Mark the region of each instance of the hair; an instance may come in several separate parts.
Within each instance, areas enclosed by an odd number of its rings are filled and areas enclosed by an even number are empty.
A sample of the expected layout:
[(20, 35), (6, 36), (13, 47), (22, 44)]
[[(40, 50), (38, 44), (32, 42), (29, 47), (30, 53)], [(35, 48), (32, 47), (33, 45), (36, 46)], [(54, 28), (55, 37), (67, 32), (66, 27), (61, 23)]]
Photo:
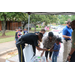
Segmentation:
[(67, 24), (71, 23), (71, 21), (67, 21)]
[(18, 29), (15, 29), (16, 32)]
[(71, 23), (71, 25), (75, 25), (75, 21), (74, 19)]
[(48, 35), (49, 37), (53, 37), (54, 36), (53, 32), (49, 32)]
[(62, 43), (62, 41), (60, 37), (55, 40)]
[(42, 29), (40, 30), (46, 32), (45, 29)]
[(42, 33), (41, 33), (38, 34), (42, 39), (43, 35)]

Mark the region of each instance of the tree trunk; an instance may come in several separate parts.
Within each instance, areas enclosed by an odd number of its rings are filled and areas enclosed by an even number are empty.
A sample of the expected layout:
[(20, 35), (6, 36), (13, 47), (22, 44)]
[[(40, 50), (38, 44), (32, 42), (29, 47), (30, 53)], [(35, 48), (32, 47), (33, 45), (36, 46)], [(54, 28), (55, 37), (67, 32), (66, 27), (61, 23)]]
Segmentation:
[(5, 32), (6, 28), (5, 30), (6, 26), (6, 15), (3, 15), (5, 20), (4, 19), (3, 23), (2, 27), (3, 26), (2, 36), (5, 36)]
[(6, 22), (4, 20), (2, 27), (3, 28), (2, 32), (2, 36), (5, 36), (5, 32)]

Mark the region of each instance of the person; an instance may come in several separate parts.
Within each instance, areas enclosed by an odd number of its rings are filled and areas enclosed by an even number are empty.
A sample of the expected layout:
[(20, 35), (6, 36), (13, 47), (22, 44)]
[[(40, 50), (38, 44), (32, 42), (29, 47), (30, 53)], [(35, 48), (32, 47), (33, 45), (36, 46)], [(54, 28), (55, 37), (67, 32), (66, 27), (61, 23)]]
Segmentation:
[(17, 33), (18, 38), (22, 35), (21, 31), (23, 30), (19, 28), (18, 31), (18, 35)]
[[(35, 32), (36, 36), (37, 35), (40, 33), (42, 33), (44, 38), (45, 35), (45, 31), (46, 33), (45, 29), (41, 29), (41, 31), (39, 32)], [(38, 41), (39, 46), (41, 46), (40, 41)], [(42, 39), (43, 39), (43, 38), (42, 37)]]
[[(41, 32), (43, 35), (44, 37), (45, 35), (46, 30), (45, 29), (41, 29), (40, 34)], [(39, 32), (35, 32), (36, 35), (39, 34)]]
[(54, 52), (52, 54), (52, 62), (57, 62), (57, 57), (59, 53), (60, 47), (60, 41), (62, 44), (61, 38), (57, 38), (56, 41), (56, 42), (52, 48), (51, 48), (50, 52)]
[(18, 29), (16, 29), (15, 38), (15, 44), (18, 39), (18, 35), (17, 37), (18, 31)]
[(69, 62), (75, 62), (75, 21), (74, 19), (71, 23), (71, 28), (73, 29), (72, 36), (72, 45), (71, 50), (69, 54), (67, 59), (68, 59)]
[[(54, 44), (57, 37), (52, 33), (54, 32), (50, 32), (49, 31), (48, 36), (44, 37), (43, 40), (43, 48), (45, 48), (50, 49)], [(46, 62), (47, 61), (48, 63), (48, 54), (49, 52), (49, 57), (50, 61), (51, 59), (52, 52), (48, 51), (45, 51)], [(41, 54), (42, 57), (44, 53), (44, 50)]]
[(27, 29), (25, 28), (23, 33), (24, 35), (28, 33)]
[(21, 28), (20, 31), (21, 37), (23, 34), (23, 32)]
[(25, 43), (32, 45), (34, 54), (35, 57), (36, 49), (37, 47), (37, 50), (41, 50), (48, 51), (48, 49), (43, 49), (38, 46), (38, 39), (41, 43), (41, 40), (43, 36), (43, 35), (44, 34), (40, 33), (37, 35), (33, 33), (28, 33), (28, 34), (21, 36), (16, 43), (16, 46), (18, 50), (19, 56), (19, 60), (20, 62), (24, 62), (23, 50), (25, 46)]
[(71, 21), (67, 21), (67, 25), (63, 30), (63, 39), (64, 37), (63, 41), (63, 45), (64, 49), (63, 54), (63, 62), (66, 62), (69, 51), (70, 53), (71, 47), (71, 38), (72, 32), (71, 25)]

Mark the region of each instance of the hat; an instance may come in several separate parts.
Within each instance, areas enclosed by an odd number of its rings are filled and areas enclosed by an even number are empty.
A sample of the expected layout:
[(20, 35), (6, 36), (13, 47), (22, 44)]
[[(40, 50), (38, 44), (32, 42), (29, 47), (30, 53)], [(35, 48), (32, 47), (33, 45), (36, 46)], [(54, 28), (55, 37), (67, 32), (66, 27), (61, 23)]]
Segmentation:
[(54, 33), (53, 35), (53, 32), (49, 32), (48, 35), (49, 37), (53, 37)]
[(62, 43), (63, 43), (61, 39), (62, 38), (57, 38), (56, 40)]

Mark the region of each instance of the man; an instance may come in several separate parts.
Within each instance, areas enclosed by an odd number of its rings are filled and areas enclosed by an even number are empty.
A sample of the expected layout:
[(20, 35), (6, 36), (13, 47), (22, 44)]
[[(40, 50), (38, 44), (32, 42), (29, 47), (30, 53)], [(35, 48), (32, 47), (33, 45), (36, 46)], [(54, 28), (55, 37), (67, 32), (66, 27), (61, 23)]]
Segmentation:
[[(49, 49), (53, 46), (57, 37), (52, 33), (54, 32), (49, 32), (47, 37), (44, 37), (43, 40), (43, 47)], [(51, 59), (52, 52), (48, 51), (45, 51), (46, 62), (47, 61), (48, 63), (48, 54), (49, 52), (49, 57), (50, 61)], [(44, 52), (44, 50), (41, 55), (42, 56)]]
[(63, 57), (63, 62), (66, 62), (69, 51), (70, 53), (71, 47), (71, 36), (72, 34), (71, 23), (69, 20), (67, 23), (67, 25), (63, 30), (63, 39), (64, 37), (63, 44), (64, 48)]
[(72, 45), (71, 50), (68, 57), (68, 61), (73, 62), (75, 62), (75, 21), (74, 19), (71, 23), (71, 28), (73, 29), (72, 36)]
[[(46, 33), (45, 29), (41, 29), (40, 33), (44, 34), (43, 35), (44, 37), (45, 31)], [(35, 32), (35, 34), (39, 34), (39, 32)]]
[(21, 36), (21, 39), (20, 37), (16, 43), (17, 48), (18, 50), (19, 56), (19, 60), (20, 62), (24, 62), (24, 60), (23, 51), (25, 43), (30, 44), (31, 44), (33, 48), (34, 54), (35, 56), (36, 50), (37, 47), (37, 50), (43, 50), (47, 51), (49, 49), (43, 49), (38, 46), (38, 39), (40, 42), (43, 36), (43, 35), (44, 34), (40, 33), (37, 35), (33, 33), (28, 33), (28, 34)]
[(26, 28), (25, 27), (23, 34), (27, 34), (28, 32)]

